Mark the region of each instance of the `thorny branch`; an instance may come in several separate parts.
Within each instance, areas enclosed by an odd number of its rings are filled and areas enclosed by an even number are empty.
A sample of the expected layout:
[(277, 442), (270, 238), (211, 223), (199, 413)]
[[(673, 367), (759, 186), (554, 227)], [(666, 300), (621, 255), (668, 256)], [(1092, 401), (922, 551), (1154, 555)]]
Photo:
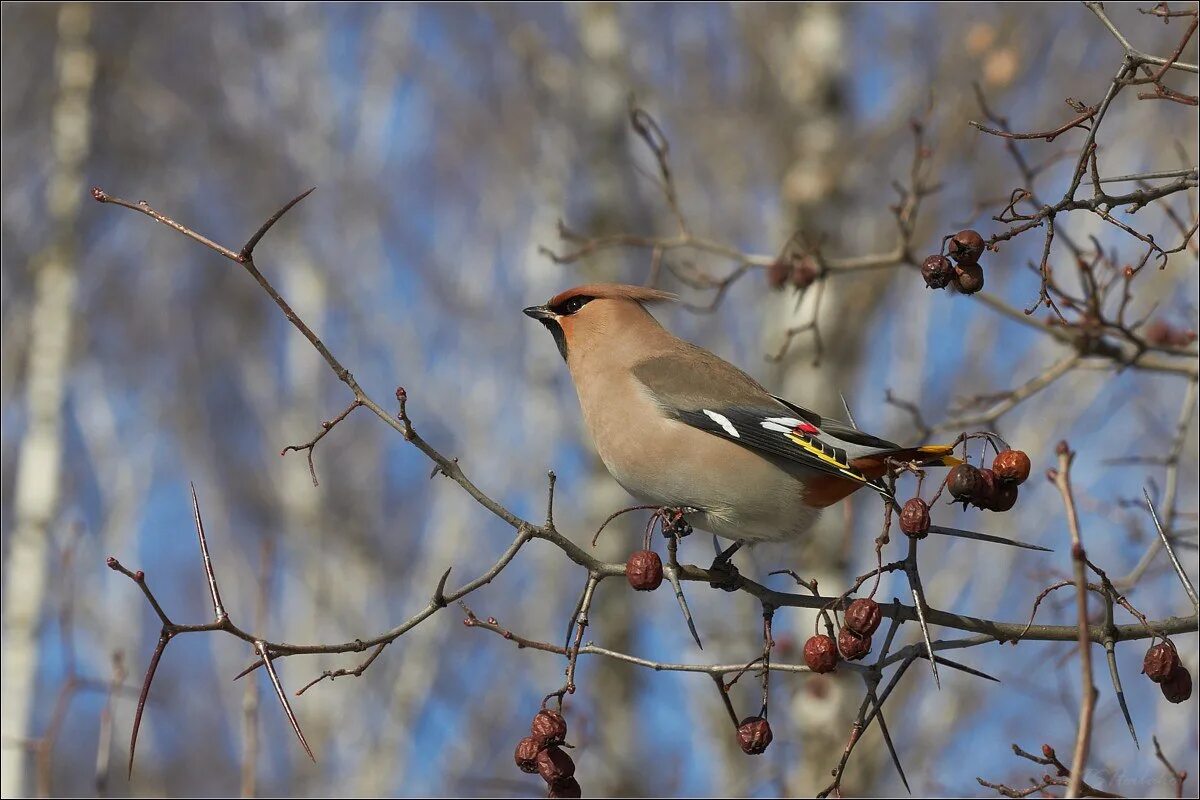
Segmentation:
[[(1089, 654), (1091, 643), (1104, 644), (1111, 663), (1114, 643), (1197, 631), (1197, 614), (1152, 620), (1137, 612), (1083, 552), (1067, 478), (1068, 456), (1055, 477), (1063, 491), (1072, 533), (1080, 618), (1075, 625), (1033, 625), (976, 618), (929, 607), (921, 593), (914, 538), (905, 561), (879, 567), (840, 596), (824, 597), (810, 583), (811, 594), (781, 592), (736, 574), (730, 587), (759, 599), (764, 610), (764, 651), (745, 664), (688, 664), (661, 662), (607, 649), (583, 640), (591, 604), (601, 581), (625, 574), (625, 564), (599, 561), (558, 531), (553, 518), (553, 472), (550, 479), (546, 521), (541, 526), (521, 518), (473, 484), (455, 458), (447, 457), (419, 435), (407, 412), (407, 392), (398, 388), (396, 414), (372, 399), (318, 336), (293, 310), (255, 264), (254, 249), (278, 220), (313, 190), (300, 194), (271, 216), (238, 251), (223, 246), (141, 202), (126, 201), (96, 188), (93, 198), (143, 213), (244, 268), (352, 394), (352, 403), (305, 444), (290, 445), (282, 451), (305, 451), (314, 483), (313, 451), (317, 443), (354, 410), (363, 406), (423, 453), (474, 500), (516, 531), (515, 538), (492, 566), (458, 588), (447, 591), (448, 569), (443, 573), (427, 605), (386, 632), (341, 643), (291, 644), (237, 627), (223, 605), (197, 502), (193, 493), (196, 529), (215, 619), (203, 624), (178, 624), (164, 611), (141, 571), (132, 571), (111, 557), (108, 566), (136, 582), (162, 627), (143, 682), (130, 738), (130, 768), (145, 704), (166, 646), (179, 634), (217, 631), (249, 644), (255, 658), (242, 676), (263, 667), (304, 751), (313, 757), (275, 667), (276, 660), (295, 655), (369, 653), (356, 667), (327, 670), (295, 693), (299, 696), (326, 678), (363, 675), (389, 644), (434, 614), (494, 580), (530, 540), (545, 540), (588, 573), (587, 584), (573, 613), (567, 643), (559, 645), (517, 635), (491, 618), (481, 620), (463, 604), (467, 626), (490, 631), (518, 645), (566, 658), (566, 683), (546, 699), (574, 693), (577, 658), (595, 655), (653, 670), (704, 673), (717, 681), (732, 721), (738, 723), (723, 676), (740, 676), (756, 666), (764, 686), (762, 715), (766, 716), (766, 684), (769, 673), (804, 673), (809, 667), (771, 659), (770, 615), (778, 608), (812, 608), (834, 623), (867, 578), (897, 566), (908, 576), (914, 603), (879, 603), (880, 617), (891, 621), (885, 643), (872, 665), (843, 664), (864, 679), (866, 694), (826, 794), (838, 792), (849, 758), (864, 731), (877, 719), (898, 772), (907, 785), (881, 710), (909, 666), (924, 657), (936, 676), (938, 665), (992, 680), (991, 676), (937, 654), (993, 642), (1078, 641), (1085, 674), (1085, 696), (1072, 772), (1050, 752), (1043, 760), (1014, 748), (1018, 755), (1057, 768), (1059, 775), (1026, 792), (979, 781), (1015, 798), (1060, 785), (1085, 795), (1111, 796), (1082, 782), (1094, 703)], [(1164, 266), (1168, 255), (1188, 248), (1197, 230), (1173, 216), (1183, 241), (1169, 250), (1111, 215), (1114, 208), (1129, 205), (1126, 214), (1197, 186), (1196, 168), (1103, 178), (1098, 167), (1096, 137), (1111, 103), (1125, 86), (1153, 83), (1159, 91), (1169, 71), (1196, 72), (1196, 67), (1178, 60), (1195, 27), (1195, 20), (1170, 58), (1151, 57), (1132, 48), (1095, 3), (1086, 4), (1126, 49), (1124, 59), (1104, 97), (1095, 106), (1076, 104), (1077, 116), (1054, 130), (1017, 134), (979, 98), (990, 125), (977, 127), (1004, 140), (1024, 179), (997, 220), (1014, 226), (987, 241), (990, 250), (1032, 228), (1044, 227), (1038, 303), (1056, 312), (1044, 322), (986, 292), (976, 298), (992, 310), (1069, 346), (1072, 350), (1027, 383), (998, 397), (981, 413), (937, 425), (948, 429), (987, 425), (1073, 370), (1097, 366), (1138, 369), (1187, 377), (1193, 404), (1198, 372), (1191, 341), (1151, 339), (1125, 318), (1133, 281), (1153, 256)], [(790, 241), (781, 255), (754, 254), (693, 233), (680, 206), (665, 133), (645, 111), (633, 106), (630, 122), (656, 158), (657, 180), (677, 227), (671, 236), (628, 234), (591, 238), (560, 224), (560, 234), (572, 248), (560, 255), (546, 251), (557, 263), (571, 263), (607, 248), (632, 248), (650, 251), (652, 282), (664, 267), (683, 283), (714, 294), (705, 310), (715, 309), (733, 283), (754, 270), (783, 275), (802, 291), (844, 273), (902, 267), (917, 269), (916, 219), (923, 198), (937, 190), (928, 173), (930, 154), (922, 121), (913, 121), (914, 153), (907, 186), (894, 185), (901, 199), (894, 208), (897, 243), (885, 253), (830, 259), (817, 246)], [(1015, 140), (1054, 138), (1074, 128), (1087, 130), (1069, 187), (1057, 203), (1042, 202), (1033, 184), (1040, 170), (1029, 166)], [(1064, 215), (1087, 211), (1128, 233), (1147, 248), (1137, 267), (1122, 267), (1097, 245), (1088, 252), (1061, 228)], [(1161, 535), (1143, 561), (1162, 546), (1174, 557), (1170, 541), (1176, 515), (1177, 471), (1191, 409), (1186, 401), (1168, 467), (1167, 495), (1161, 503), (1166, 523), (1153, 519)], [(667, 537), (671, 560), (666, 571), (683, 604), (680, 582), (727, 582), (729, 577), (674, 560), (679, 537)], [(1064, 289), (1052, 270), (1052, 246), (1060, 241), (1073, 256), (1084, 292), (1077, 297)], [(730, 261), (733, 270), (717, 278), (667, 258), (676, 251), (703, 253)], [(903, 622), (919, 622), (922, 641), (890, 651), (897, 631)], [(1106, 617), (1099, 623), (1088, 618), (1085, 598), (1090, 591), (1105, 597)], [(820, 341), (818, 302), (811, 321), (789, 332), (788, 339), (809, 331)], [(1135, 615), (1137, 623), (1116, 625), (1111, 618), (1115, 604)], [(958, 639), (933, 639), (931, 625), (971, 634)], [(1103, 185), (1136, 181), (1136, 189), (1112, 195)], [(1075, 197), (1086, 177), (1091, 184), (1091, 198)], [(1106, 313), (1105, 300), (1118, 297), (1118, 312)], [(982, 539), (982, 535), (943, 529), (936, 532)], [(1146, 568), (1141, 563), (1128, 578), (1133, 585)], [(1101, 576), (1099, 585), (1086, 580), (1087, 568)], [(1115, 669), (1113, 682), (1128, 718)], [(1158, 753), (1181, 787), (1183, 780)], [(884, 670), (894, 667), (883, 689)], [(1061, 582), (1039, 596), (1036, 605)]]

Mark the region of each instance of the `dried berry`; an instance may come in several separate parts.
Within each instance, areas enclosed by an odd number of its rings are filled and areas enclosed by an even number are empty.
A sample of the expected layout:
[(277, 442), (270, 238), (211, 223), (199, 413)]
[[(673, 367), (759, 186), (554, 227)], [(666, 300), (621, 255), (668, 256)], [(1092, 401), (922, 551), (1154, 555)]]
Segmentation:
[(870, 652), (871, 646), (871, 637), (858, 634), (847, 627), (843, 627), (839, 634), (838, 643), (843, 656), (849, 660), (860, 660)]
[(794, 264), (791, 277), (792, 282), (795, 287), (802, 290), (807, 288), (815, 282), (819, 273), (814, 259), (810, 256), (805, 256)]
[(972, 229), (968, 229), (957, 232), (950, 240), (947, 248), (951, 257), (961, 266), (976, 264), (984, 249), (985, 243), (981, 235)]
[(573, 776), (575, 769), (574, 763), (567, 753), (555, 746), (550, 746), (537, 754), (537, 771), (548, 784), (555, 785)]
[(1024, 451), (1008, 449), (998, 453), (993, 461), (992, 468), (1000, 482), (1020, 485), (1027, 479), (1031, 471), (1031, 461)]
[(531, 774), (537, 772), (537, 757), (542, 746), (540, 740), (532, 736), (523, 738), (518, 744), (514, 756), (516, 764), (522, 772)]
[(1171, 703), (1182, 703), (1191, 698), (1193, 682), (1189, 671), (1181, 665), (1172, 674), (1169, 678), (1160, 685), (1164, 697)]
[(969, 464), (964, 463), (953, 468), (948, 475), (946, 486), (951, 495), (957, 500), (967, 503), (973, 502), (983, 488), (983, 480), (977, 468)]
[(826, 635), (814, 635), (807, 640), (804, 646), (804, 661), (813, 672), (820, 673), (826, 673), (834, 671), (839, 660), (839, 656), (836, 644), (832, 638)]
[(922, 499), (917, 496), (906, 501), (900, 515), (900, 528), (905, 534), (917, 538), (923, 538), (928, 535), (930, 524), (930, 517), (928, 504)]
[(878, 628), (882, 618), (878, 603), (873, 598), (860, 598), (855, 600), (850, 604), (845, 613), (845, 623), (848, 628), (863, 636), (871, 636)]
[(1192, 332), (1175, 328), (1169, 323), (1161, 319), (1156, 319), (1147, 324), (1143, 330), (1143, 336), (1147, 343), (1153, 346), (1164, 347), (1179, 347), (1188, 345), (1195, 337)]
[(979, 291), (983, 288), (985, 281), (982, 267), (974, 263), (960, 263), (956, 271), (954, 285), (961, 294), (971, 295)]
[(744, 719), (739, 726), (737, 732), (739, 745), (744, 753), (751, 755), (757, 755), (763, 753), (772, 741), (773, 737), (769, 722), (764, 718), (755, 716)]
[(1162, 683), (1168, 680), (1181, 665), (1177, 652), (1173, 645), (1168, 642), (1164, 642), (1149, 648), (1144, 658), (1143, 667), (1143, 673), (1155, 683)]
[(952, 262), (944, 256), (938, 255), (931, 255), (924, 260), (921, 267), (921, 273), (927, 286), (932, 289), (941, 289), (947, 286), (955, 276), (955, 272)]
[(581, 788), (578, 782), (574, 777), (571, 777), (550, 786), (547, 797), (550, 798), (581, 798)]
[(1019, 492), (1018, 487), (1014, 484), (997, 481), (994, 487), (986, 509), (996, 512), (1005, 512), (1010, 510), (1014, 507), (1017, 500)]
[(534, 717), (530, 727), (532, 737), (538, 740), (543, 747), (561, 744), (565, 741), (567, 726), (564, 717), (558, 712), (547, 709), (541, 709)]
[(975, 506), (982, 509), (990, 509), (998, 482), (993, 471), (988, 468), (982, 468), (978, 470), (981, 487), (974, 497), (972, 501)]
[(649, 591), (657, 589), (661, 585), (663, 578), (663, 569), (661, 560), (657, 553), (650, 550), (641, 550), (633, 553), (629, 558), (626, 565), (626, 573), (629, 584), (637, 591)]
[(767, 281), (769, 287), (776, 290), (781, 289), (786, 284), (791, 272), (791, 265), (786, 261), (782, 259), (778, 259), (770, 264), (766, 271)]

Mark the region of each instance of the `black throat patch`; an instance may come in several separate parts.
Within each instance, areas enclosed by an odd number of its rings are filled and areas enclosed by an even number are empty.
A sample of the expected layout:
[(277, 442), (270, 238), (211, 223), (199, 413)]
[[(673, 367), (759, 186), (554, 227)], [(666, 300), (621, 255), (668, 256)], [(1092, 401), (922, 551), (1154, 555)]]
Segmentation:
[(539, 320), (549, 330), (553, 337), (558, 350), (565, 362), (567, 359), (568, 349), (565, 334), (557, 320), (549, 319)]

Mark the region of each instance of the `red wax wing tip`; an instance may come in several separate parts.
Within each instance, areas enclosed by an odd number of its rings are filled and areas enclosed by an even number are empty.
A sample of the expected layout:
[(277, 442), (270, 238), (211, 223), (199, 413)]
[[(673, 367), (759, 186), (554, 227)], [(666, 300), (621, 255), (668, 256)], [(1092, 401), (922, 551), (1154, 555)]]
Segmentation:
[(807, 422), (802, 422), (796, 426), (794, 430), (811, 436), (815, 436), (820, 434), (820, 430), (815, 426)]

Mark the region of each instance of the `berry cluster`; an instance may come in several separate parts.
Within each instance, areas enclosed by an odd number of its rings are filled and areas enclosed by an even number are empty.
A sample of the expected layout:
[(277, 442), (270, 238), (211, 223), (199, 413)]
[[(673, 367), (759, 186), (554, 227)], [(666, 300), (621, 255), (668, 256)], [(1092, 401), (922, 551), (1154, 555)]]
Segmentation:
[(522, 739), (518, 744), (514, 756), (516, 764), (524, 773), (539, 773), (548, 786), (548, 798), (581, 798), (581, 788), (574, 776), (575, 766), (571, 758), (560, 746), (564, 745), (567, 729), (565, 719), (560, 713), (547, 709), (542, 709), (534, 717), (530, 727), (531, 735)]
[(1183, 703), (1191, 697), (1193, 681), (1189, 671), (1183, 666), (1173, 643), (1169, 639), (1160, 644), (1150, 647), (1145, 656), (1143, 664), (1143, 673), (1154, 682), (1159, 684), (1164, 697), (1171, 703)]
[(810, 255), (804, 255), (778, 259), (771, 264), (766, 271), (768, 284), (771, 289), (779, 290), (790, 284), (797, 289), (802, 290), (806, 289), (814, 283), (820, 275), (819, 268), (815, 258)]
[(1186, 347), (1196, 340), (1196, 331), (1177, 327), (1161, 319), (1156, 319), (1148, 324), (1143, 331), (1143, 335), (1147, 343), (1153, 346), (1182, 348)]
[(963, 294), (972, 294), (982, 289), (984, 285), (983, 269), (978, 261), (985, 248), (985, 241), (979, 233), (970, 229), (960, 231), (949, 238), (947, 249), (950, 258), (937, 254), (928, 256), (922, 264), (921, 271), (927, 287), (934, 289), (951, 288)]
[(977, 468), (969, 464), (959, 464), (948, 474), (946, 487), (954, 499), (981, 509), (997, 512), (1009, 511), (1015, 504), (1018, 496), (1018, 486), (1028, 478), (1031, 467), (1030, 458), (1021, 450), (1004, 450), (997, 454), (991, 468)]
[(819, 634), (809, 638), (804, 645), (804, 659), (807, 666), (815, 673), (826, 673), (834, 671), (841, 657), (853, 661), (862, 659), (870, 652), (872, 645), (872, 636), (881, 623), (882, 615), (878, 603), (870, 598), (859, 598), (850, 603), (844, 614), (844, 625), (840, 630), (836, 644), (830, 636)]

